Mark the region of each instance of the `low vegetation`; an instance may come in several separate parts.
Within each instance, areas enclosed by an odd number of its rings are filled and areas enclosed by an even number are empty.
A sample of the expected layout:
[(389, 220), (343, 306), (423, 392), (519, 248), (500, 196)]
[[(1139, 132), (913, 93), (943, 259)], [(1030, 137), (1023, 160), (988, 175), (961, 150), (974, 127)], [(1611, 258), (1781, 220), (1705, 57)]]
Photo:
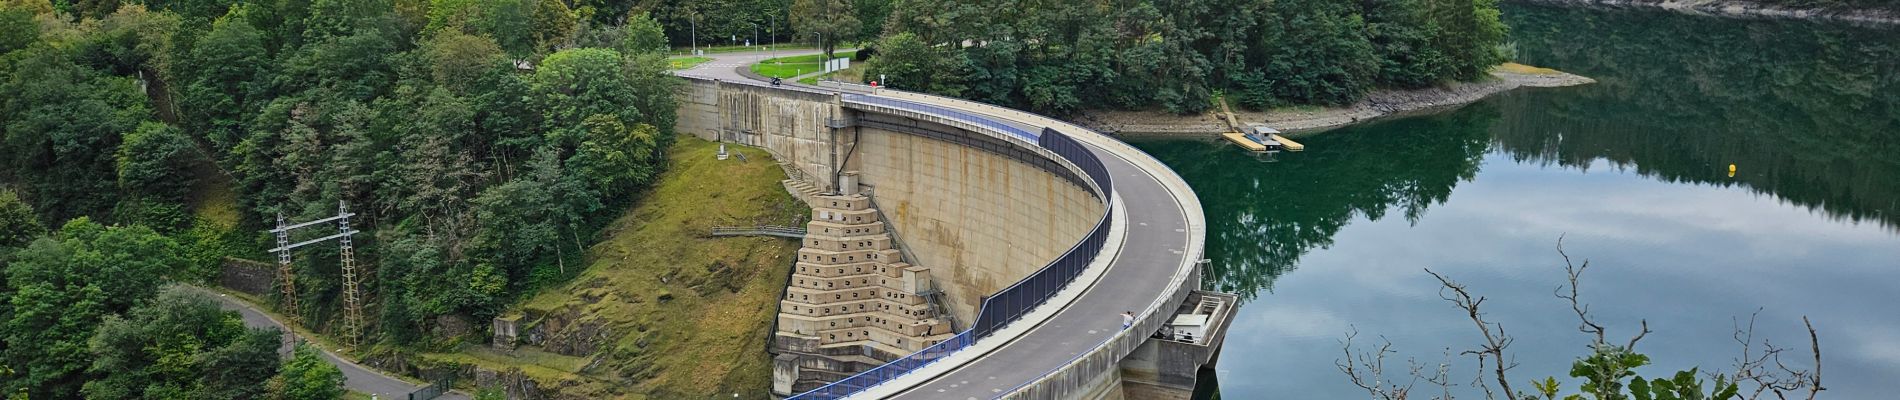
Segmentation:
[[(194, 272), (183, 245), (144, 226), (105, 226), (82, 216), (49, 233), (34, 223), (20, 223), (16, 216), (32, 212), (8, 192), (0, 191), (0, 219), (10, 223), (0, 226), (0, 265), (4, 265), (4, 280), (0, 282), (0, 384), (7, 398), (237, 398), (333, 399), (337, 396), (302, 396), (287, 388), (300, 388), (316, 393), (341, 393), (341, 379), (312, 381), (302, 374), (280, 374), (279, 330), (246, 328), (237, 313), (220, 309), (214, 300), (202, 292), (159, 282), (189, 280)], [(283, 371), (304, 371), (300, 365), (282, 364)], [(34, 238), (23, 245), (17, 239), (23, 235)], [(333, 373), (336, 368), (318, 360)]]
[[(764, 60), (750, 66), (752, 71), (764, 76), (788, 79), (801, 75), (815, 73), (824, 71), (826, 57), (822, 54), (806, 55), (774, 58)], [(856, 52), (852, 51), (836, 53), (835, 57), (849, 58), (855, 56)]]
[(517, 368), (545, 388), (560, 387), (563, 394), (574, 397), (727, 398), (733, 393), (755, 397), (770, 385), (770, 361), (763, 347), (798, 244), (795, 240), (758, 237), (708, 238), (712, 226), (801, 225), (810, 210), (785, 192), (779, 181), (786, 177), (766, 151), (728, 145), (735, 157), (721, 161), (713, 157), (720, 144), (685, 137), (669, 150), (667, 170), (641, 200), (603, 230), (603, 239), (588, 250), (587, 267), (570, 283), (540, 292), (504, 316), (518, 317), (523, 330), (539, 329), (546, 340), (507, 352), (484, 345), (465, 345), (455, 352), (424, 354), (427, 362), (471, 365), (501, 371)]

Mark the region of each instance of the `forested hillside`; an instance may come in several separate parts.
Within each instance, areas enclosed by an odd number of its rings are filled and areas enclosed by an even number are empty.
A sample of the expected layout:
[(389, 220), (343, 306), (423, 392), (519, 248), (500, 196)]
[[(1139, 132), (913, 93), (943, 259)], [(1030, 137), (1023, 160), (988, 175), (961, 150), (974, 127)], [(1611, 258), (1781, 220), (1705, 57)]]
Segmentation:
[[(6, 366), (4, 388), (40, 398), (71, 398), (86, 377), (86, 336), (108, 315), (123, 313), (151, 299), (158, 280), (204, 281), (222, 255), (261, 258), (271, 239), (261, 233), (280, 215), (294, 222), (331, 215), (343, 201), (358, 213), (358, 260), (377, 272), (363, 286), (375, 304), (369, 342), (412, 344), (425, 337), (441, 315), (477, 320), (492, 315), (519, 295), (575, 275), (582, 250), (659, 171), (672, 131), (675, 108), (660, 24), (643, 13), (604, 15), (557, 0), (64, 1), (8, 0), (0, 3), (0, 208), (0, 239), (8, 281), (0, 290)], [(130, 243), (98, 250), (102, 257), (149, 262), (134, 282), (147, 288), (126, 297), (106, 286), (112, 302), (95, 312), (67, 313), (59, 323), (26, 314), (40, 307), (73, 307), (98, 285), (74, 279), (98, 268), (127, 268), (78, 256), (56, 243), (83, 243), (101, 229)], [(334, 246), (313, 246), (297, 258), (301, 314), (313, 330), (332, 331), (339, 288)], [(205, 197), (203, 179), (235, 189), (236, 227), (211, 223)], [(48, 323), (73, 330), (77, 346), (39, 341)], [(30, 273), (28, 265), (67, 265), (71, 273)]]
[(1262, 1), (1238, 0), (1149, 1), (1127, 0), (1080, 3), (1053, 1), (898, 1), (891, 6), (883, 37), (875, 45), (879, 55), (866, 77), (885, 76), (887, 86), (923, 90), (1058, 114), (1084, 108), (1142, 108), (1158, 105), (1177, 113), (1206, 110), (1215, 91), (1252, 108), (1299, 104), (1339, 105), (1354, 102), (1372, 88), (1419, 88), (1447, 81), (1477, 79), (1506, 56), (1505, 35), (1494, 0), (1402, 0), (1380, 1), (1295, 0)]

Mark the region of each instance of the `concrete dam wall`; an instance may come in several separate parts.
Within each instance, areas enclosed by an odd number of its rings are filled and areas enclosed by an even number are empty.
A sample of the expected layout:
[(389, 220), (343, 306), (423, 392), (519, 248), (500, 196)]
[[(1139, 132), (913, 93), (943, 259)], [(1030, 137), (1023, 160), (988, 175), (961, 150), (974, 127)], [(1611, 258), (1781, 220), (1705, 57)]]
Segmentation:
[(963, 325), (973, 321), (984, 296), (991, 295), (1035, 272), (1077, 243), (1103, 214), (1103, 203), (1086, 189), (1043, 168), (1012, 157), (943, 140), (863, 126), (845, 168), (860, 172), (861, 184), (869, 187), (920, 265), (933, 267), (933, 277), (945, 293), (947, 309)]
[(837, 95), (824, 91), (688, 79), (682, 90), (677, 129), (679, 133), (767, 148), (804, 173), (805, 180), (821, 188), (836, 188), (836, 172), (855, 170), (916, 260), (905, 260), (930, 269), (934, 284), (945, 292), (947, 307), (960, 328), (973, 321), (982, 298), (1022, 279), (1068, 250), (1091, 228), (1103, 209), (1103, 200), (1050, 169), (1060, 169), (1029, 152), (1006, 153), (1012, 145), (954, 127), (889, 115), (865, 114), (841, 107)]
[(833, 186), (837, 152), (829, 122), (843, 120), (846, 116), (835, 95), (819, 91), (764, 87), (699, 79), (687, 79), (678, 97), (679, 103), (676, 131), (712, 141), (729, 142), (764, 148), (798, 169), (806, 180), (821, 188)]

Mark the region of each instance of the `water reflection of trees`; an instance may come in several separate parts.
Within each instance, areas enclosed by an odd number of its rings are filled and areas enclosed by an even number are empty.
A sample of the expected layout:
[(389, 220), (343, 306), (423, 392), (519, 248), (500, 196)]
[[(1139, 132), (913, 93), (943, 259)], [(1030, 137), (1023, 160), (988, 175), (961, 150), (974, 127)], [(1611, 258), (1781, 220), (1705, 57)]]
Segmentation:
[[(1742, 21), (1653, 12), (1554, 8), (1514, 5), (1505, 10), (1522, 60), (1599, 78), (1599, 84), (1576, 88), (1513, 93), (1444, 115), (1406, 119), (1347, 129), (1303, 139), (1315, 150), (1282, 156), (1283, 162), (1260, 162), (1226, 145), (1187, 141), (1144, 142), (1139, 145), (1176, 168), (1197, 190), (1209, 217), (1208, 255), (1215, 261), (1204, 274), (1207, 287), (1255, 297), (1310, 250), (1332, 246), (1332, 237), (1356, 216), (1376, 220), (1394, 211), (1415, 222), (1429, 206), (1444, 202), (1456, 184), (1474, 176), (1486, 151), (1499, 150), (1518, 161), (1585, 168), (1599, 158), (1660, 181), (1742, 186), (1838, 217), (1900, 226), (1900, 96), (1900, 32), (1789, 21)], [(1740, 174), (1726, 177), (1727, 164), (1738, 164)]]
[(1340, 131), (1302, 140), (1315, 150), (1285, 156), (1299, 158), (1288, 162), (1261, 162), (1229, 146), (1190, 141), (1141, 142), (1139, 146), (1169, 163), (1193, 185), (1209, 218), (1207, 252), (1214, 261), (1204, 273), (1204, 287), (1238, 293), (1249, 299), (1270, 286), (1277, 277), (1293, 268), (1299, 257), (1311, 249), (1329, 247), (1335, 234), (1358, 215), (1377, 220), (1391, 210), (1414, 222), (1423, 216), (1428, 206), (1444, 202), (1458, 182), (1474, 177), (1487, 146), (1486, 128), (1498, 115), (1485, 105), (1447, 115), (1394, 121), (1351, 130), (1377, 130), (1363, 135)]
[[(1600, 83), (1560, 95), (1522, 92), (1494, 100), (1504, 115), (1495, 127), (1496, 145), (1519, 160), (1582, 167), (1599, 158), (1663, 181), (1742, 186), (1841, 218), (1900, 227), (1900, 131), (1900, 30), (1851, 27), (1802, 21), (1744, 20), (1688, 16), (1670, 13), (1514, 5), (1505, 10), (1521, 60), (1600, 78)], [(1739, 172), (1733, 179), (1726, 176), (1728, 164), (1737, 164)]]

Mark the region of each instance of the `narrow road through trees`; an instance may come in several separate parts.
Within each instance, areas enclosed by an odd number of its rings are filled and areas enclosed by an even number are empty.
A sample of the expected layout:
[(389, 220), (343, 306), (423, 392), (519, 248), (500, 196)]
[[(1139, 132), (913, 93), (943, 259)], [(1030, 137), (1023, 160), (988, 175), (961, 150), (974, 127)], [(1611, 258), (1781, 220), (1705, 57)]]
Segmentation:
[[(423, 386), (414, 384), (341, 358), (329, 349), (318, 348), (326, 360), (340, 369), (346, 379), (345, 386), (349, 390), (372, 395), (379, 399), (407, 399), (407, 395)], [(222, 293), (204, 290), (209, 295), (217, 299), (222, 308), (239, 312), (245, 325), (254, 328), (276, 328), (292, 339), (296, 335), (279, 321), (244, 301)], [(449, 392), (436, 399), (467, 400), (471, 397), (455, 392)], [(292, 350), (291, 345), (295, 341), (286, 341), (285, 346), (278, 351), (287, 357)]]

